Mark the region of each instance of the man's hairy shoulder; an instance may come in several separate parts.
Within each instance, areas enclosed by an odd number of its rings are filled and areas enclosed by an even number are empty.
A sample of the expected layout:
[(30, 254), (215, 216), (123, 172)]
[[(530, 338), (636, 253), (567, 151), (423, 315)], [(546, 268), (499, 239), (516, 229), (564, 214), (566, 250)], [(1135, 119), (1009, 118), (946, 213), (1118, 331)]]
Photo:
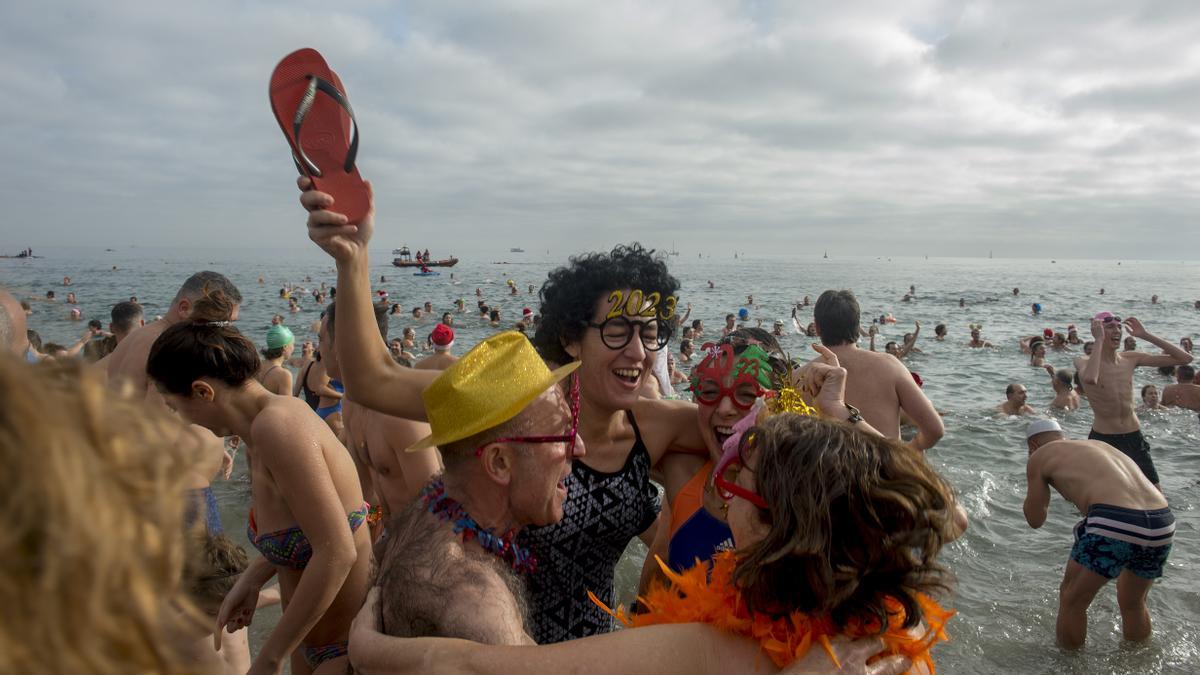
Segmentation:
[(488, 644), (519, 644), (527, 642), (522, 584), (511, 571), (492, 558), (468, 554), (457, 536), (440, 520), (428, 514), (418, 499), (388, 523), (386, 538), (376, 553), (380, 563), (377, 582), (381, 592), (381, 617), (384, 634), (402, 637), (440, 636), (460, 638)]

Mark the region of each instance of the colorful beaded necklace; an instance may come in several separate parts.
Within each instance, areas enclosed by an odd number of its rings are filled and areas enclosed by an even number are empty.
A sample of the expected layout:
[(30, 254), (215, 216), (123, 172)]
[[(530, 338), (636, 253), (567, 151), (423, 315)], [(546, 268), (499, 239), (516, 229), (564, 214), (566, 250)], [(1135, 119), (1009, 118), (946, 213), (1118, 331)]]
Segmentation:
[(518, 574), (532, 573), (536, 570), (537, 562), (528, 549), (517, 546), (514, 542), (516, 531), (512, 530), (498, 536), (493, 529), (481, 527), (466, 511), (460, 503), (446, 494), (443, 481), (439, 478), (432, 481), (424, 487), (420, 495), (422, 503), (429, 512), (439, 518), (451, 522), (455, 534), (460, 534), (464, 543), (474, 540), (485, 550), (507, 562)]

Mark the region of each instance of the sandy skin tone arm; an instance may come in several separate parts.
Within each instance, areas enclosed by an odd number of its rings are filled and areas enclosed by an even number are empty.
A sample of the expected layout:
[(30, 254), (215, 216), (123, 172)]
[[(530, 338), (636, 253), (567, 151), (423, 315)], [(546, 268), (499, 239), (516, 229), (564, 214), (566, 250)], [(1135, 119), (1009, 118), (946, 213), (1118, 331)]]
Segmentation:
[[(558, 675), (594, 673), (599, 665), (605, 672), (704, 675), (728, 675), (732, 673), (774, 673), (779, 672), (752, 641), (725, 634), (709, 626), (698, 624), (661, 625), (615, 632), (554, 645), (521, 647), (490, 646), (463, 640), (440, 638), (395, 638), (379, 633), (376, 604), (377, 590), (373, 590), (351, 629), (350, 650), (353, 666), (364, 675), (388, 675), (407, 672), (420, 672), (432, 675), (473, 675), (522, 673), (526, 675)], [(820, 647), (813, 647), (805, 658), (791, 665), (784, 673), (820, 673), (898, 675), (910, 665), (901, 657), (889, 657), (867, 667), (866, 660), (883, 649), (882, 640), (868, 639), (851, 642), (836, 639), (835, 648), (843, 667), (839, 670)]]
[(373, 197), (371, 209), (360, 223), (351, 224), (344, 215), (337, 212), (332, 196), (311, 189), (311, 181), (303, 176), (297, 182), (302, 191), (301, 204), (309, 211), (308, 228), (310, 239), (334, 258), (338, 272), (338, 309), (335, 326), (338, 337), (338, 357), (343, 381), (358, 403), (388, 415), (423, 421), (426, 415), (420, 392), (438, 376), (439, 372), (405, 368), (393, 361), (387, 347), (379, 338), (372, 305), (368, 256), (368, 244), (374, 228)]

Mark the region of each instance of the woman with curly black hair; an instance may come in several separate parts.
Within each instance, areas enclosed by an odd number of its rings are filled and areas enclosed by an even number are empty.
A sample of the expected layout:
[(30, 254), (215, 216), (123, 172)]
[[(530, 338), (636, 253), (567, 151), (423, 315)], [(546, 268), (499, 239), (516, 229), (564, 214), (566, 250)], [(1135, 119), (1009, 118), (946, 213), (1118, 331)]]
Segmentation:
[(613, 599), (614, 570), (629, 542), (638, 535), (650, 546), (661, 505), (657, 488), (649, 481), (650, 469), (671, 449), (705, 455), (705, 446), (698, 429), (695, 404), (681, 401), (645, 399), (638, 394), (671, 336), (679, 283), (669, 272), (663, 259), (636, 243), (571, 258), (568, 264), (551, 272), (540, 293), (542, 318), (532, 341), (546, 360), (559, 365), (578, 360), (581, 401), (579, 432), (588, 452), (573, 463), (562, 523), (524, 531), (519, 539), (538, 559), (538, 571), (528, 576), (531, 634), (539, 643), (551, 643), (606, 632), (613, 629), (612, 618), (587, 599), (588, 590), (609, 604)]

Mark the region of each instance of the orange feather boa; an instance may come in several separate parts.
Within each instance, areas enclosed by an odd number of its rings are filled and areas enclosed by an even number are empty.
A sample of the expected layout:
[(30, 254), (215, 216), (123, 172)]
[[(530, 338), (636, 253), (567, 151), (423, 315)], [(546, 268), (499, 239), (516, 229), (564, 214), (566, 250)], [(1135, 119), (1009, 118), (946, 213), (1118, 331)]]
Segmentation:
[[(643, 612), (631, 616), (622, 607), (612, 611), (589, 591), (590, 599), (627, 627), (638, 627), (658, 624), (705, 623), (728, 633), (754, 639), (778, 667), (782, 668), (805, 655), (814, 643), (822, 645), (837, 664), (829, 638), (839, 635), (855, 638), (880, 634), (877, 619), (854, 621), (840, 632), (828, 617), (813, 617), (800, 612), (774, 619), (748, 610), (733, 582), (733, 574), (736, 564), (734, 552), (728, 551), (714, 555), (710, 578), (708, 565), (699, 564), (681, 574), (674, 572), (659, 560), (659, 564), (671, 583), (669, 587), (655, 586), (640, 602)], [(914, 635), (902, 627), (906, 618), (899, 602), (888, 599), (889, 626), (881, 635), (885, 643), (884, 656), (900, 654), (911, 659), (914, 665), (922, 663), (935, 672), (930, 650), (936, 642), (948, 640), (943, 626), (955, 612), (941, 608), (934, 600), (922, 594), (916, 594), (923, 613), (924, 635)]]

